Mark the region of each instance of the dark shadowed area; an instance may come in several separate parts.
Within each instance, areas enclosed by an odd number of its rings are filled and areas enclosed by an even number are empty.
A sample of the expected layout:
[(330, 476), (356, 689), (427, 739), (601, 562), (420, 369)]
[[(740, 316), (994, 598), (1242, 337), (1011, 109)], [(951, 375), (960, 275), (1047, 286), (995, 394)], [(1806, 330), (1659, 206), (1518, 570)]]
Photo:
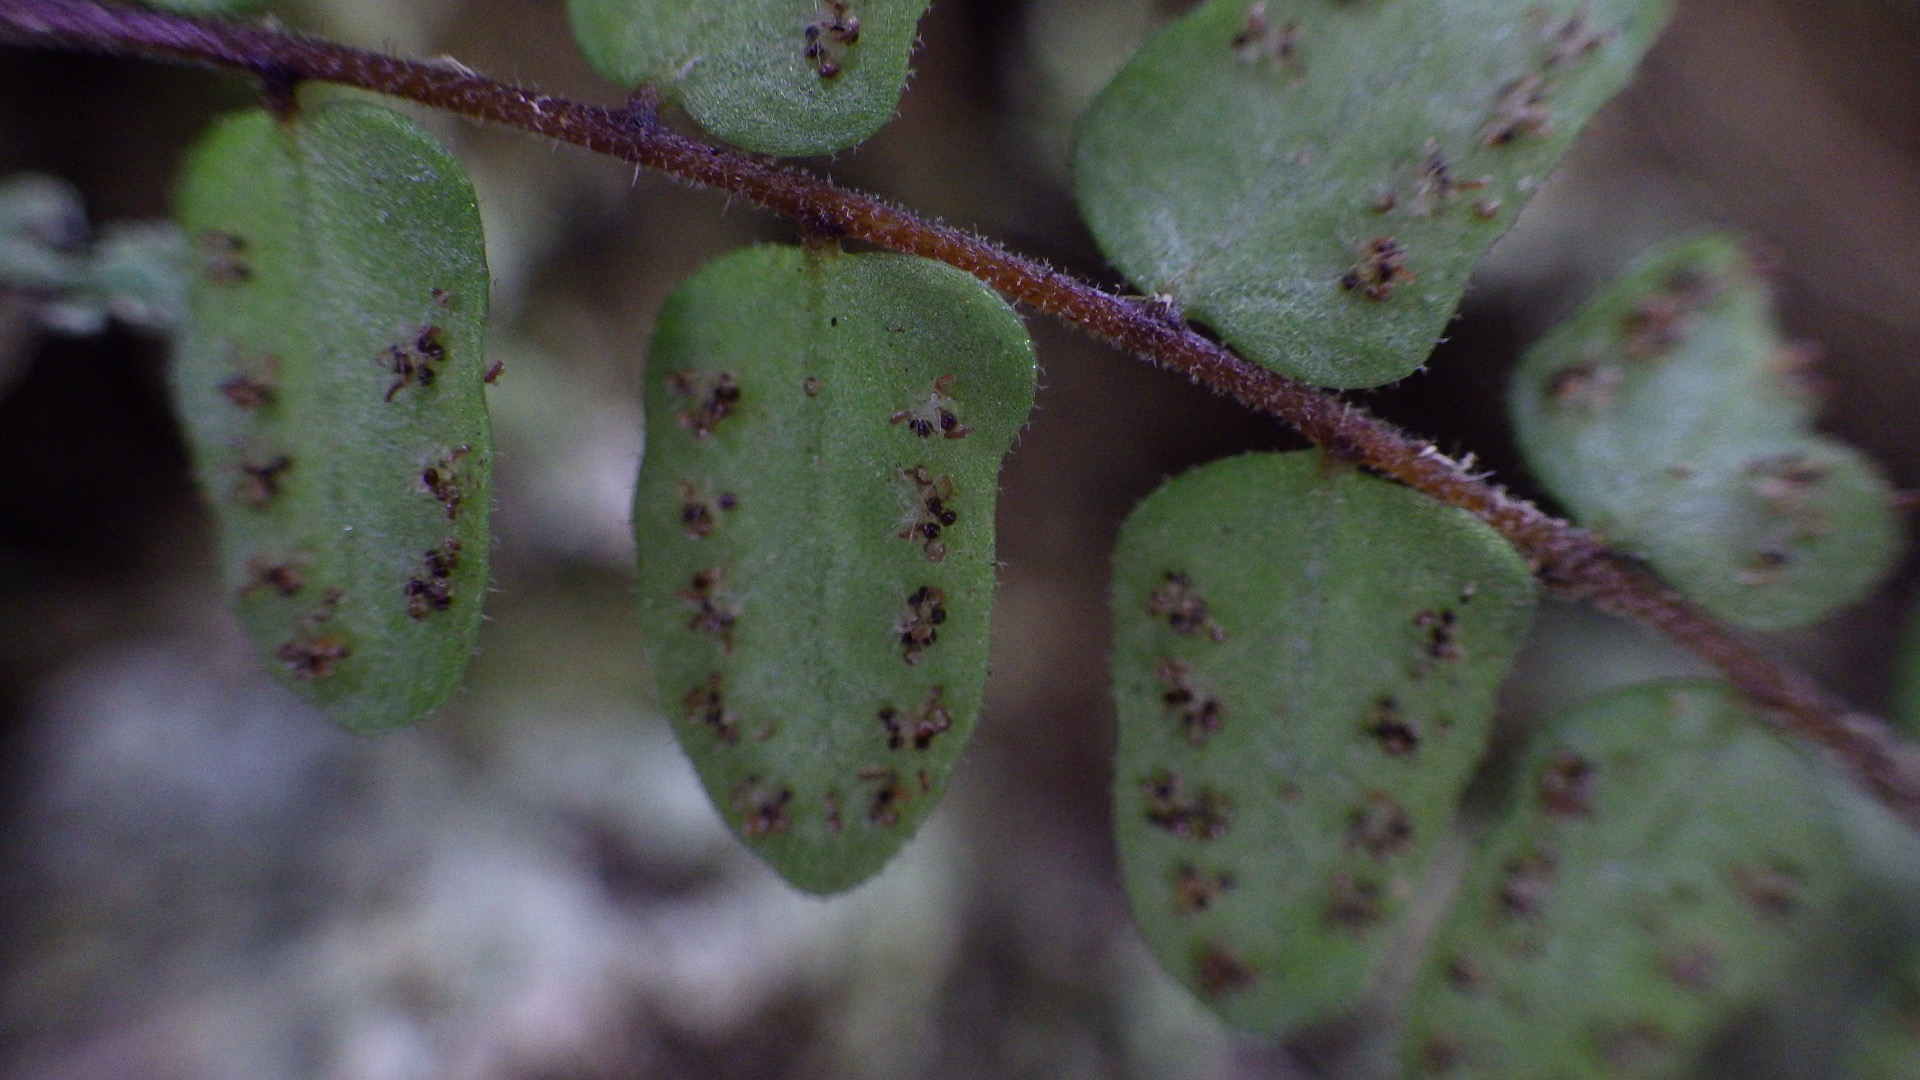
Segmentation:
[[(637, 396), (653, 319), (670, 289), (705, 261), (749, 241), (793, 238), (792, 228), (747, 206), (511, 133), (426, 117), (467, 166), (483, 201), (494, 287), (491, 353), (506, 369), (492, 396), (499, 458), (494, 596), (467, 689), (418, 729), (374, 740), (343, 735), (255, 669), (214, 582), (213, 537), (165, 397), (166, 342), (121, 328), (83, 339), (42, 333), (25, 299), (0, 295), (0, 1077), (6, 1080), (730, 1078), (1298, 1078), (1338, 1067), (1340, 1039), (1323, 1034), (1284, 1051), (1233, 1037), (1156, 967), (1130, 927), (1110, 839), (1109, 552), (1125, 513), (1167, 476), (1236, 451), (1302, 446), (1290, 431), (1035, 317), (1043, 389), (1003, 476), (994, 664), (979, 735), (946, 803), (900, 859), (872, 883), (828, 903), (798, 895), (733, 842), (709, 806), (654, 700), (635, 628), (628, 504), (642, 439)], [(1505, 428), (1503, 384), (1520, 351), (1648, 245), (1706, 227), (1734, 228), (1775, 262), (1788, 331), (1826, 346), (1823, 427), (1870, 452), (1902, 489), (1920, 488), (1920, 5), (1908, 0), (1685, 0), (1634, 87), (1597, 117), (1570, 158), (1482, 266), (1461, 317), (1425, 372), (1355, 398), (1532, 493)], [(1066, 187), (1070, 124), (1131, 48), (1179, 5), (1161, 0), (939, 0), (928, 17), (902, 114), (873, 141), (816, 166), (840, 179), (1112, 286)], [(244, 80), (190, 69), (0, 48), (0, 176), (35, 169), (78, 184), (96, 222), (165, 216), (180, 156), (210, 118), (251, 101)], [(619, 101), (573, 47), (559, 0), (306, 0), (275, 8), (285, 22), (357, 44), (460, 61), (570, 97)], [(1509, 733), (1600, 689), (1700, 667), (1635, 626), (1554, 601), (1504, 696)], [(1850, 962), (1877, 921), (1811, 946), (1794, 998), (1726, 1036), (1703, 1076), (1824, 1077), (1863, 977)], [(1814, 628), (1768, 641), (1863, 710), (1888, 710), (1913, 560), (1874, 598)]]

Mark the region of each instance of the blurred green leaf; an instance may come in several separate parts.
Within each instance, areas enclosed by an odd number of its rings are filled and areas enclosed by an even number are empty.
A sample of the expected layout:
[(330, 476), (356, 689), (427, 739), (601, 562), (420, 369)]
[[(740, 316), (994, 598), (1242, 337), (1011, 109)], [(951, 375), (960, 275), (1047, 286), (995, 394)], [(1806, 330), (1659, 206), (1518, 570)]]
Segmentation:
[(929, 0), (570, 0), (569, 9), (575, 38), (599, 72), (626, 87), (649, 86), (683, 107), (711, 134), (749, 150), (782, 155), (828, 154), (863, 141), (891, 119), (904, 87), (918, 22)]
[(1478, 854), (1417, 991), (1407, 1039), (1409, 1075), (1481, 1080), (1683, 1078), (1721, 1025), (1765, 1000), (1791, 966), (1800, 937), (1836, 908), (1852, 879), (1846, 843), (1812, 764), (1762, 729), (1729, 690), (1715, 682), (1652, 684), (1616, 692), (1576, 710), (1540, 734), (1519, 772), (1519, 805)]
[(643, 624), (661, 695), (716, 807), (746, 843), (796, 886), (817, 893), (846, 889), (870, 877), (902, 846), (937, 802), (975, 724), (983, 689), (994, 573), (994, 505), (1000, 462), (1031, 407), (1036, 367), (1024, 326), (999, 296), (959, 270), (917, 257), (758, 247), (717, 260), (682, 285), (663, 310), (649, 361), (646, 458), (634, 502)]
[(1526, 633), (1534, 602), (1534, 582), (1518, 555), (1486, 525), (1417, 493), (1304, 453), (1247, 455), (1210, 464), (1163, 485), (1127, 519), (1115, 558), (1115, 692), (1120, 716), (1116, 817), (1123, 876), (1138, 925), (1161, 964), (1235, 1026), (1267, 1034), (1335, 1017), (1363, 1004), (1394, 948), (1396, 925), (1417, 901), (1415, 893), (1486, 745), (1496, 689)]
[(1075, 169), (1081, 210), (1107, 257), (1144, 291), (1165, 295), (1249, 358), (1281, 373), (1324, 386), (1365, 387), (1398, 380), (1419, 368), (1452, 318), (1475, 262), (1512, 221), (1591, 115), (1623, 85), (1667, 18), (1667, 0), (1399, 0), (1359, 3), (1313, 0), (1214, 0), (1153, 37), (1096, 101), (1080, 128)]
[(1756, 630), (1799, 627), (1868, 594), (1892, 567), (1902, 545), (1887, 482), (1869, 460), (1835, 441), (1805, 431), (1815, 405), (1807, 351), (1782, 341), (1764, 283), (1734, 241), (1710, 235), (1653, 252), (1527, 353), (1514, 378), (1510, 402), (1518, 440), (1532, 470), (1579, 521), (1647, 560), (1671, 583), (1725, 619)]
[(1846, 1076), (1852, 1080), (1911, 1080), (1920, 1074), (1920, 948), (1908, 940), (1895, 956), (1895, 966), (1879, 996), (1861, 1019)]
[(416, 124), (388, 110), (354, 102), (332, 102), (279, 121), (257, 110), (222, 120), (191, 156), (177, 203), (198, 267), (190, 293), (190, 327), (178, 345), (174, 388), (199, 474), (220, 525), (223, 580), (260, 652), (289, 685), (349, 729), (374, 732), (416, 721), (456, 689), (474, 645), (487, 580), (492, 451), (485, 400), (482, 346), (488, 283), (475, 196), (457, 162)]

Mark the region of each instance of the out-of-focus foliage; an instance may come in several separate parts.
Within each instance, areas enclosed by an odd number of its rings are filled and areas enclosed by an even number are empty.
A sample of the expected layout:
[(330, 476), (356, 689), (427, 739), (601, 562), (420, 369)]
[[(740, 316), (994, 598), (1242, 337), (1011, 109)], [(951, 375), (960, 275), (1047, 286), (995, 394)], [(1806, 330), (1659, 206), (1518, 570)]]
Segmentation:
[(164, 222), (122, 222), (110, 224), (96, 238), (90, 229), (79, 192), (63, 180), (36, 174), (23, 174), (0, 179), (0, 288), (28, 296), (42, 325), (58, 334), (87, 335), (103, 332), (111, 318), (142, 330), (163, 331), (176, 327), (183, 317), (188, 274), (184, 248), (176, 228)]
[(1414, 995), (1408, 1041), (1409, 1076), (1506, 1080), (1550, 1075), (1597, 1080), (1685, 1077), (1724, 1024), (1768, 1000), (1855, 880), (1847, 847), (1813, 762), (1760, 728), (1728, 689), (1715, 683), (1668, 683), (1623, 690), (1586, 705), (1541, 731), (1517, 772), (1516, 807), (1478, 853)]
[(1395, 954), (1402, 924), (1452, 823), (1461, 792), (1486, 749), (1496, 691), (1525, 635), (1535, 598), (1532, 576), (1510, 546), (1478, 520), (1422, 495), (1303, 453), (1242, 456), (1210, 464), (1167, 483), (1128, 517), (1115, 557), (1115, 691), (1121, 719), (1114, 816), (1128, 896), (1144, 937), (1166, 968), (1236, 1026), (1268, 1034), (1338, 1018), (1365, 1005)]
[(1665, 578), (1713, 611), (1740, 625), (1766, 630), (1800, 627), (1868, 594), (1891, 569), (1902, 547), (1890, 487), (1873, 462), (1847, 446), (1807, 431), (1816, 402), (1811, 354), (1782, 340), (1764, 281), (1734, 241), (1707, 236), (1654, 251), (1529, 352), (1512, 381), (1511, 404), (1518, 441), (1533, 470), (1581, 521), (1652, 564)]

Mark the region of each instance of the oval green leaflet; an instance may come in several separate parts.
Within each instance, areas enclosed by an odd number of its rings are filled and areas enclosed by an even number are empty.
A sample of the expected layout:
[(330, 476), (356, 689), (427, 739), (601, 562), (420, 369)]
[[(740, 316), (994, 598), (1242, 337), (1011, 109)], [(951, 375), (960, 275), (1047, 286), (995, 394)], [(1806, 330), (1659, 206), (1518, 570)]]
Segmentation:
[(1667, 0), (1402, 0), (1356, 3), (1339, 0), (1213, 0), (1150, 39), (1099, 97), (1080, 126), (1075, 155), (1076, 190), (1083, 214), (1106, 256), (1142, 290), (1165, 296), (1250, 359), (1275, 371), (1323, 386), (1362, 387), (1392, 382), (1416, 371), (1436, 344), (1464, 293), (1470, 270), (1547, 177), (1589, 116), (1622, 87), (1666, 20)]
[(177, 197), (178, 217), (195, 259), (187, 331), (179, 338), (172, 382), (197, 471), (219, 524), (223, 582), (267, 664), (302, 696), (354, 731), (378, 731), (413, 722), (455, 690), (474, 647), (488, 573), (491, 450), (482, 348), (488, 281), (475, 195), (456, 161), (416, 124), (389, 110), (351, 101), (301, 109), (284, 121), (255, 110), (221, 120), (192, 153)]
[(1000, 297), (958, 270), (916, 257), (758, 246), (711, 263), (682, 285), (665, 306), (653, 344), (647, 388), (648, 449), (634, 501), (643, 627), (663, 705), (718, 810), (746, 843), (796, 886), (815, 893), (847, 889), (874, 874), (912, 834), (940, 796), (975, 724), (984, 683), (993, 571), (993, 516), (999, 464), (1031, 407), (1036, 375), (1031, 344), (1019, 319)]
[(576, 40), (600, 73), (627, 87), (647, 86), (686, 109), (710, 134), (749, 150), (786, 156), (831, 153), (865, 140), (892, 118), (907, 78), (909, 59), (927, 0), (570, 0), (569, 11)]
[(1527, 353), (1513, 380), (1510, 402), (1518, 442), (1533, 472), (1577, 519), (1648, 562), (1675, 586), (1727, 620), (1756, 630), (1799, 627), (1867, 594), (1891, 568), (1902, 545), (1890, 487), (1873, 464), (1853, 449), (1807, 430), (1815, 404), (1809, 350), (1782, 340), (1765, 283), (1735, 242), (1708, 235), (1664, 247), (1643, 259)]
[(1115, 689), (1120, 721), (1115, 813), (1123, 877), (1137, 923), (1160, 963), (1235, 1026), (1270, 1034), (1345, 1015), (1367, 1003), (1465, 785), (1485, 749), (1496, 691), (1530, 623), (1535, 585), (1520, 557), (1485, 524), (1417, 493), (1305, 453), (1247, 455), (1210, 464), (1165, 484), (1134, 511), (1123, 528), (1115, 558)]
[(1721, 1024), (1764, 1001), (1792, 967), (1796, 945), (1839, 901), (1853, 880), (1846, 844), (1815, 765), (1762, 729), (1729, 689), (1715, 682), (1689, 682), (1630, 687), (1580, 707), (1541, 733), (1518, 771), (1518, 805), (1477, 855), (1416, 994), (1407, 1039), (1409, 1076), (1513, 1080), (1551, 1075), (1576, 1080), (1685, 1077)]

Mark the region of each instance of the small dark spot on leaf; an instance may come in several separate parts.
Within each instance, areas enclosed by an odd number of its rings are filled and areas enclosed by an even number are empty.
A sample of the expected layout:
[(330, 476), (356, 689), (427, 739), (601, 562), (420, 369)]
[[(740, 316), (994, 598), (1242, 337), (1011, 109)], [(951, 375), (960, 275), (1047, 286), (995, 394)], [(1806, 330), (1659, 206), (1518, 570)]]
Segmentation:
[(1242, 28), (1233, 36), (1232, 45), (1237, 57), (1249, 62), (1262, 62), (1298, 72), (1298, 51), (1300, 27), (1294, 20), (1275, 26), (1267, 17), (1265, 0), (1254, 0), (1248, 5)]
[(1327, 919), (1336, 927), (1354, 933), (1360, 933), (1382, 921), (1385, 916), (1385, 892), (1377, 881), (1355, 876), (1345, 871), (1336, 871), (1329, 880)]
[(219, 384), (219, 389), (229, 402), (243, 410), (252, 411), (273, 403), (277, 395), (279, 359), (275, 356), (265, 355), (250, 363), (242, 364), (237, 350), (235, 350), (237, 373)]
[(944, 474), (935, 477), (923, 466), (918, 465), (899, 472), (908, 487), (909, 510), (901, 520), (897, 538), (919, 542), (929, 562), (939, 563), (946, 555), (946, 547), (941, 538), (944, 531), (957, 523), (958, 515), (955, 506), (955, 489), (950, 475)]
[(1584, 4), (1569, 15), (1549, 20), (1542, 31), (1542, 41), (1549, 47), (1544, 65), (1550, 69), (1569, 65), (1591, 54), (1618, 35), (1618, 29), (1598, 27), (1591, 22)]
[(243, 458), (236, 466), (238, 474), (234, 486), (234, 497), (245, 505), (257, 509), (266, 507), (281, 493), (283, 476), (294, 467), (292, 460), (287, 454), (276, 454), (269, 456)]
[(1592, 814), (1598, 772), (1591, 763), (1572, 750), (1561, 749), (1555, 751), (1540, 768), (1536, 784), (1536, 792), (1542, 807), (1548, 814), (1560, 817), (1584, 818)]
[(817, 376), (807, 376), (802, 383), (803, 392), (809, 397), (816, 397), (822, 392), (824, 384)]
[(1713, 949), (1703, 944), (1695, 944), (1671, 948), (1661, 956), (1661, 967), (1666, 976), (1682, 988), (1697, 994), (1707, 993), (1714, 988), (1718, 969), (1717, 955)]
[(1148, 823), (1185, 839), (1210, 840), (1227, 835), (1232, 813), (1226, 799), (1211, 786), (1201, 785), (1190, 795), (1183, 793), (1181, 777), (1167, 770), (1158, 770), (1142, 784), (1146, 801), (1145, 816)]
[(1250, 988), (1257, 975), (1253, 968), (1218, 945), (1209, 945), (1198, 949), (1194, 958), (1197, 986), (1202, 996), (1213, 999), (1245, 991)]
[(1457, 615), (1452, 609), (1443, 609), (1437, 612), (1428, 610), (1419, 612), (1414, 619), (1415, 625), (1426, 630), (1425, 654), (1432, 660), (1444, 662), (1456, 662), (1464, 659), (1464, 653), (1457, 641)]
[(913, 798), (911, 790), (901, 783), (898, 771), (892, 768), (873, 767), (860, 770), (857, 778), (875, 784), (868, 800), (867, 818), (870, 824), (880, 827), (893, 827), (900, 822), (901, 807)]
[(728, 746), (739, 742), (738, 718), (726, 704), (723, 675), (717, 673), (709, 675), (705, 682), (688, 691), (682, 702), (688, 722), (703, 724), (712, 729), (719, 742)]
[(1182, 737), (1193, 747), (1203, 746), (1220, 728), (1225, 708), (1216, 696), (1197, 690), (1191, 683), (1191, 665), (1183, 660), (1168, 658), (1160, 661), (1156, 671), (1163, 687), (1162, 701), (1177, 722)]
[(1552, 131), (1552, 115), (1545, 103), (1552, 87), (1542, 74), (1529, 74), (1505, 85), (1497, 96), (1490, 119), (1481, 134), (1482, 146), (1489, 148), (1508, 145), (1524, 137), (1539, 137)]
[(956, 376), (946, 374), (934, 379), (932, 391), (923, 404), (891, 414), (889, 422), (895, 425), (905, 424), (908, 430), (923, 439), (939, 434), (948, 439), (962, 439), (972, 432), (970, 427), (960, 423), (955, 408), (955, 401), (948, 395)]
[(1367, 792), (1363, 802), (1350, 810), (1347, 837), (1347, 847), (1367, 852), (1377, 859), (1384, 859), (1404, 852), (1412, 845), (1413, 825), (1410, 816), (1398, 800), (1384, 791)]
[(943, 687), (935, 686), (930, 688), (920, 705), (904, 719), (893, 706), (884, 706), (878, 711), (879, 718), (887, 734), (889, 749), (900, 750), (910, 744), (916, 750), (926, 750), (935, 738), (952, 728), (951, 712), (942, 701)]
[(450, 579), (457, 563), (462, 544), (458, 539), (449, 537), (442, 540), (438, 547), (427, 552), (423, 559), (423, 574), (410, 578), (403, 590), (408, 599), (408, 614), (415, 619), (426, 619), (432, 612), (448, 610), (453, 600)]
[(676, 490), (681, 501), (680, 519), (689, 539), (700, 539), (711, 535), (719, 522), (721, 513), (734, 509), (737, 505), (737, 498), (729, 492), (722, 492), (710, 499), (697, 484), (685, 480), (676, 481)]
[(1415, 280), (1415, 276), (1407, 266), (1405, 251), (1393, 237), (1376, 237), (1359, 245), (1360, 259), (1340, 280), (1341, 287), (1348, 291), (1360, 290), (1368, 298), (1375, 301), (1383, 301), (1389, 298), (1398, 286)]
[(284, 643), (276, 649), (275, 655), (301, 682), (329, 676), (336, 670), (338, 663), (350, 655), (350, 650), (342, 637), (335, 634), (311, 634), (299, 637)]
[(1518, 916), (1529, 916), (1539, 913), (1554, 887), (1557, 873), (1556, 861), (1550, 853), (1538, 848), (1531, 853), (1516, 860), (1509, 864), (1497, 896), (1501, 909), (1506, 913)]
[(1205, 871), (1189, 863), (1184, 863), (1176, 868), (1173, 878), (1174, 908), (1178, 914), (1189, 917), (1208, 910), (1225, 894), (1235, 888), (1235, 877), (1230, 873)]
[(1554, 405), (1561, 408), (1580, 408), (1590, 411), (1597, 411), (1611, 407), (1618, 388), (1624, 380), (1624, 371), (1612, 365), (1599, 366), (1589, 363), (1577, 363), (1554, 373), (1548, 380), (1547, 395)]
[(732, 652), (732, 629), (738, 617), (738, 607), (723, 593), (724, 572), (717, 567), (697, 572), (692, 578), (688, 588), (676, 591), (675, 597), (693, 606), (694, 610), (687, 623), (688, 630), (715, 635), (721, 638), (724, 650)]
[(1742, 897), (1755, 914), (1768, 921), (1786, 921), (1800, 911), (1805, 884), (1800, 875), (1792, 869), (1778, 864), (1770, 863), (1735, 867), (1731, 872), (1732, 879)]
[(742, 392), (731, 373), (722, 372), (710, 377), (702, 376), (690, 369), (671, 374), (667, 380), (667, 389), (676, 396), (693, 400), (676, 415), (680, 427), (689, 431), (697, 441), (710, 438), (718, 425), (732, 415), (741, 399)]
[(463, 500), (463, 485), (457, 471), (458, 463), (470, 453), (468, 445), (462, 445), (443, 455), (436, 461), (424, 468), (421, 474), (421, 487), (445, 507), (447, 521), (456, 520), (459, 508)]
[(902, 647), (902, 658), (909, 666), (919, 663), (928, 648), (938, 641), (938, 629), (947, 619), (944, 591), (931, 585), (919, 587), (907, 597), (904, 609), (893, 625), (893, 631)]
[(1146, 611), (1152, 616), (1164, 619), (1175, 632), (1185, 637), (1204, 635), (1217, 643), (1226, 640), (1226, 631), (1211, 618), (1207, 602), (1185, 573), (1168, 572), (1162, 585), (1150, 596)]
[(1421, 734), (1417, 723), (1406, 716), (1397, 698), (1383, 695), (1377, 700), (1365, 731), (1389, 757), (1402, 758), (1412, 756), (1420, 746)]
[(247, 566), (248, 580), (239, 593), (240, 598), (244, 599), (261, 589), (268, 589), (290, 598), (306, 587), (306, 579), (293, 560), (271, 560), (255, 558), (249, 560)]
[(411, 387), (427, 388), (434, 384), (439, 372), (437, 365), (446, 359), (447, 352), (441, 338), (441, 330), (437, 325), (425, 324), (418, 329), (412, 342), (387, 347), (376, 358), (376, 362), (394, 374), (394, 380), (385, 393), (384, 400), (390, 403), (401, 390)]
[(217, 230), (209, 230), (201, 234), (199, 243), (206, 280), (215, 285), (232, 285), (247, 282), (253, 277), (252, 267), (244, 256), (248, 246), (244, 239), (237, 235)]
[(840, 74), (848, 50), (860, 40), (860, 24), (858, 18), (850, 14), (848, 0), (824, 0), (824, 11), (820, 17), (807, 24), (803, 32), (803, 56), (811, 63), (820, 79), (831, 80)]
[(843, 827), (840, 796), (837, 790), (829, 790), (826, 794), (824, 799), (825, 811), (825, 823), (830, 832), (839, 833)]
[(1467, 956), (1456, 954), (1447, 959), (1444, 966), (1444, 975), (1449, 985), (1462, 993), (1476, 994), (1485, 988), (1489, 977), (1482, 966)]
[(731, 795), (732, 806), (741, 817), (741, 829), (744, 836), (754, 838), (791, 831), (792, 825), (790, 806), (795, 795), (790, 788), (778, 788), (762, 782), (758, 776), (750, 776), (735, 787)]

